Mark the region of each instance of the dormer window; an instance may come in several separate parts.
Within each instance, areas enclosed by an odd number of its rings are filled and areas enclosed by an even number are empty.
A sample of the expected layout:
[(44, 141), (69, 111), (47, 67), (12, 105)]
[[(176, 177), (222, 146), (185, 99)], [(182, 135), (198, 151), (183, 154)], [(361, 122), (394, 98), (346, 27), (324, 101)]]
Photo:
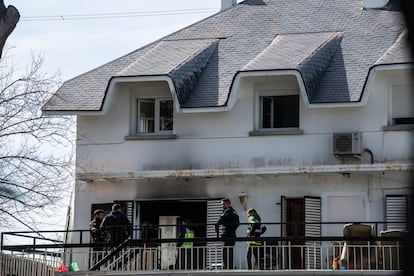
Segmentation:
[(137, 134), (152, 133), (171, 132), (173, 129), (173, 103), (172, 99), (160, 98), (138, 98), (136, 110), (137, 110), (136, 126)]
[(174, 131), (174, 111), (175, 107), (167, 82), (144, 82), (142, 83), (136, 83), (130, 86), (130, 110), (129, 133), (126, 137), (127, 140), (165, 139), (176, 139), (176, 135)]
[(295, 128), (299, 127), (299, 95), (282, 95), (278, 96), (261, 96), (260, 99), (261, 118), (260, 123), (260, 128), (265, 129)]
[(285, 90), (263, 91), (257, 91), (256, 96), (256, 108), (255, 130), (251, 131), (249, 134), (253, 136), (272, 135), (289, 135), (302, 134), (303, 132), (300, 128), (300, 98), (299, 91), (295, 89), (287, 89)]

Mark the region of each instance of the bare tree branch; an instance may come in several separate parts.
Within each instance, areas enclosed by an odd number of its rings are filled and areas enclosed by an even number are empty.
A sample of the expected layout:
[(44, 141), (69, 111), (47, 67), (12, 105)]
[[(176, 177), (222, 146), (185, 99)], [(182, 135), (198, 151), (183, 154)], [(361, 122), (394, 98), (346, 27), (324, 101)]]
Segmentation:
[(37, 229), (37, 223), (53, 211), (54, 206), (66, 198), (73, 182), (73, 166), (74, 118), (69, 116), (55, 117), (43, 116), (41, 108), (59, 85), (58, 77), (45, 75), (41, 70), (43, 59), (39, 57), (34, 57), (26, 72), (21, 75), (17, 76), (13, 67), (7, 64), (7, 58), (0, 59), (0, 212), (1, 228), (13, 225), (17, 222), (31, 230)]

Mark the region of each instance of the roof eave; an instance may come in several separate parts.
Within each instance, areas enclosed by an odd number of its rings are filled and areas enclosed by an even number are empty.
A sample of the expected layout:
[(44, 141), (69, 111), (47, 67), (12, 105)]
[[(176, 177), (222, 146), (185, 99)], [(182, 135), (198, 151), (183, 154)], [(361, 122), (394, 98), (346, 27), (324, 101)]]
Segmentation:
[(361, 105), (365, 105), (367, 102), (370, 95), (374, 81), (374, 79), (378, 71), (382, 71), (407, 70), (414, 69), (414, 63), (410, 62), (409, 62), (404, 63), (382, 64), (376, 64), (374, 65), (369, 69), (367, 77), (365, 81), (360, 100)]
[(114, 99), (115, 90), (116, 90), (115, 86), (120, 83), (145, 82), (152, 81), (154, 82), (159, 81), (163, 81), (167, 82), (176, 108), (177, 112), (181, 112), (181, 108), (178, 99), (175, 87), (172, 78), (168, 75), (153, 75), (149, 76), (115, 76), (110, 79), (107, 86), (106, 91), (99, 110), (44, 110), (42, 111), (44, 115), (70, 115), (93, 116), (100, 116), (105, 115), (108, 111), (111, 103)]
[(402, 63), (400, 64), (378, 64), (371, 67), (367, 76), (361, 96), (360, 100), (355, 102), (340, 102), (312, 103), (309, 98), (301, 72), (297, 69), (257, 70), (259, 71), (240, 71), (235, 74), (230, 89), (229, 97), (225, 105), (221, 106), (189, 107), (181, 107), (172, 78), (168, 75), (140, 76), (122, 76), (112, 77), (108, 83), (108, 87), (100, 110), (43, 110), (43, 114), (48, 115), (89, 115), (93, 116), (106, 114), (115, 93), (115, 85), (119, 83), (153, 81), (167, 81), (175, 105), (177, 113), (197, 113), (220, 112), (230, 112), (237, 100), (242, 78), (249, 77), (259, 77), (274, 76), (291, 75), (296, 77), (301, 95), (305, 106), (309, 108), (327, 108), (350, 107), (360, 107), (366, 105), (375, 75), (378, 71), (391, 70), (414, 69), (414, 63)]
[(306, 108), (316, 108), (351, 107), (357, 107), (366, 103), (358, 102), (340, 102), (318, 103), (312, 103), (309, 98), (304, 81), (303, 77), (300, 70), (294, 68), (292, 69), (263, 70), (257, 71), (241, 71), (237, 72), (233, 80), (230, 91), (230, 95), (226, 107), (226, 111), (230, 111), (234, 105), (237, 100), (237, 94), (240, 88), (240, 82), (242, 78), (247, 77), (255, 77), (274, 76), (291, 75), (296, 77), (301, 95)]
[(240, 88), (241, 79), (247, 77), (265, 77), (274, 76), (291, 75), (295, 76), (298, 82), (300, 93), (306, 105), (309, 105), (309, 100), (307, 95), (306, 90), (302, 76), (299, 70), (295, 69), (279, 69), (275, 70), (264, 70), (244, 71), (240, 71), (236, 73), (233, 79), (230, 90), (229, 97), (226, 104), (227, 108), (227, 111), (230, 111), (236, 102), (237, 100), (238, 92)]

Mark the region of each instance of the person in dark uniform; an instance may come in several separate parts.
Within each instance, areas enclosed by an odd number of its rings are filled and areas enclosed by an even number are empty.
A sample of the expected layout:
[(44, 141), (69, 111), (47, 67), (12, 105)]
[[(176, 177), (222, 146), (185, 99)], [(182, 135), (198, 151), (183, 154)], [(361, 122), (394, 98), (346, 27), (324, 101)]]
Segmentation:
[(104, 234), (101, 230), (100, 226), (104, 217), (104, 210), (100, 209), (98, 209), (94, 211), (94, 218), (90, 223), (90, 227), (91, 239), (92, 243), (98, 244), (102, 244), (105, 240)]
[(233, 246), (235, 245), (236, 231), (239, 225), (239, 217), (237, 213), (231, 205), (231, 201), (227, 198), (226, 198), (221, 201), (221, 207), (223, 208), (223, 212), (217, 222), (215, 226), (218, 237), (219, 235), (219, 226), (223, 225), (224, 229), (221, 237), (224, 238), (223, 256), (224, 268), (229, 269), (234, 269), (233, 261), (234, 257), (233, 256)]
[(103, 218), (101, 225), (101, 229), (109, 233), (110, 237), (110, 243), (115, 247), (125, 241), (132, 233), (132, 226), (129, 220), (126, 215), (122, 211), (120, 204), (114, 204), (112, 207), (112, 212), (107, 215)]
[(89, 230), (91, 235), (91, 242), (94, 244), (92, 248), (92, 264), (95, 264), (102, 256), (104, 248), (105, 238), (104, 232), (100, 227), (105, 212), (101, 209), (98, 209), (94, 211), (94, 217), (92, 221), (90, 222), (90, 226)]

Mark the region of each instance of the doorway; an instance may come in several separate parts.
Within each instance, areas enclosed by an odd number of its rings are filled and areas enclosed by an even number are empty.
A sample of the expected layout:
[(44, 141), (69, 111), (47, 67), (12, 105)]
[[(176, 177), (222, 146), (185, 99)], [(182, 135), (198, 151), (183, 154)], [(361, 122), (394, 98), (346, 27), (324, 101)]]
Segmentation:
[(296, 197), (289, 198), (282, 196), (281, 199), (281, 207), (282, 237), (287, 237), (291, 238), (289, 252), (285, 252), (284, 267), (286, 269), (316, 269), (320, 268), (320, 263), (321, 253), (319, 249), (313, 249), (309, 246), (309, 242), (299, 241), (295, 237), (321, 237), (321, 198), (312, 196)]
[[(159, 201), (146, 201), (138, 202), (139, 206), (139, 215), (140, 225), (147, 221), (152, 224), (158, 226), (158, 238), (178, 238), (179, 232), (177, 227), (181, 222), (181, 218), (189, 219), (191, 227), (194, 232), (195, 237), (206, 237), (207, 233), (206, 220), (207, 222), (207, 200), (161, 200)], [(169, 243), (167, 244), (161, 244), (162, 253), (160, 257), (159, 264), (162, 269), (167, 269), (175, 264), (175, 256), (176, 252), (174, 243)], [(193, 245), (193, 267), (195, 268), (202, 269), (205, 265), (205, 251), (201, 248), (196, 247), (205, 246), (206, 242), (194, 242)]]
[[(305, 220), (305, 209), (304, 198), (285, 198), (284, 202), (285, 204), (284, 208), (285, 210), (285, 230), (282, 236), (289, 237), (301, 237), (305, 236), (305, 228), (304, 224)], [(290, 254), (286, 254), (287, 258), (288, 258), (287, 262), (291, 269), (302, 269), (304, 266), (303, 256), (304, 256), (303, 248), (304, 242), (302, 241), (296, 241), (294, 240), (290, 242), (292, 246), (290, 250)]]
[(175, 200), (166, 200), (164, 201), (147, 201), (139, 202), (140, 208), (140, 226), (146, 221), (148, 221), (152, 224), (156, 225), (160, 225), (160, 217), (165, 216), (183, 217), (190, 220), (195, 233), (195, 237), (206, 237), (206, 227), (205, 225), (207, 217), (207, 200), (201, 200), (197, 201), (193, 200)]

